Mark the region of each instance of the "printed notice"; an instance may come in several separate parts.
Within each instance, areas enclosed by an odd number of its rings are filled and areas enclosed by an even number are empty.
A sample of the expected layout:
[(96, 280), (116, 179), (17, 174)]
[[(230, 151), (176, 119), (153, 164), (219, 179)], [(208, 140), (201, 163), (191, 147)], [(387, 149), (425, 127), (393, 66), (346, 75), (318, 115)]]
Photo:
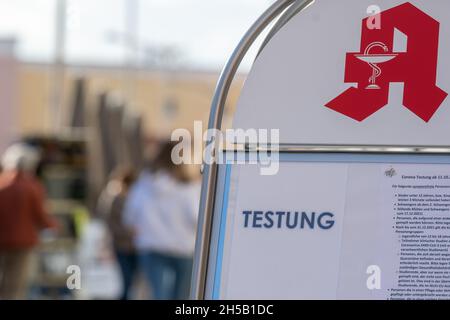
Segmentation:
[(392, 270), (391, 281), (386, 282), (388, 299), (450, 299), (450, 165), (410, 165), (402, 164), (383, 168), (382, 201), (384, 228), (387, 233), (384, 240), (391, 243), (391, 248), (387, 250), (394, 260), (395, 270)]

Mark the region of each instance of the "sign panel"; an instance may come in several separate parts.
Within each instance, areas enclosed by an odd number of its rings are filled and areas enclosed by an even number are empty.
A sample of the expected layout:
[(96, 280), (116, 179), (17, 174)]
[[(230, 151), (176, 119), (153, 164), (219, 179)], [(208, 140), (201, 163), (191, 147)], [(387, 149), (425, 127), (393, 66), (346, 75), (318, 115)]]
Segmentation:
[[(450, 299), (450, 155), (396, 154), (391, 150), (388, 154), (350, 153), (282, 153), (278, 174), (263, 177), (258, 165), (228, 165), (220, 167), (214, 206), (213, 225), (206, 286), (206, 298), (227, 299), (437, 299)], [(233, 124), (234, 129), (278, 129), (281, 144), (323, 146), (332, 152), (349, 145), (372, 146), (415, 146), (448, 148), (450, 133), (450, 2), (446, 0), (388, 0), (376, 2), (372, 0), (316, 0), (279, 30), (260, 53), (247, 79), (238, 103)]]
[(450, 2), (446, 0), (419, 0), (415, 1), (393, 0), (376, 1), (370, 0), (317, 0), (285, 25), (266, 46), (257, 59), (248, 77), (238, 104), (234, 122), (234, 128), (280, 129), (280, 139), (283, 143), (318, 144), (407, 145), (449, 145), (450, 97)]
[(229, 165), (223, 178), (225, 198), (216, 215), (219, 223), (216, 227), (217, 238), (216, 265), (212, 273), (210, 298), (223, 299), (427, 299), (450, 298), (450, 156), (431, 156), (340, 154), (305, 154), (299, 155), (283, 156), (279, 174), (272, 176), (261, 176), (257, 166)]

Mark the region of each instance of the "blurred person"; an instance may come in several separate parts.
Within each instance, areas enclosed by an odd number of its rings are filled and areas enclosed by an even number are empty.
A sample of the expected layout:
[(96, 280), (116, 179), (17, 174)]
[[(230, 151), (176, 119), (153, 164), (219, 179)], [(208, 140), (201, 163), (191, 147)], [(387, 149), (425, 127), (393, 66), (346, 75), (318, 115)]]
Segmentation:
[(114, 172), (104, 191), (102, 193), (99, 200), (99, 212), (106, 221), (112, 238), (114, 251), (120, 268), (122, 283), (122, 292), (120, 296), (120, 300), (128, 300), (130, 297), (130, 289), (136, 276), (138, 264), (137, 260), (137, 256), (133, 240), (134, 233), (133, 229), (123, 223), (123, 213), (125, 204), (129, 190), (136, 179), (136, 174), (131, 168), (117, 168)]
[(174, 144), (168, 142), (161, 149), (150, 167), (144, 170), (137, 182), (130, 192), (125, 211), (125, 222), (135, 229), (135, 244), (138, 251), (140, 266), (144, 273), (148, 283), (152, 290), (153, 298), (159, 300), (172, 300), (187, 299), (189, 294), (197, 220), (200, 185), (189, 178), (183, 166), (176, 166), (171, 159), (171, 154)]
[(38, 163), (39, 157), (38, 152), (34, 149), (25, 145), (17, 144), (7, 149), (1, 160), (3, 170), (0, 174), (0, 299), (14, 300), (26, 298), (28, 283), (30, 260), (33, 248), (37, 245), (40, 231), (44, 229), (57, 229), (57, 223), (46, 213), (44, 191), (42, 186), (32, 173)]

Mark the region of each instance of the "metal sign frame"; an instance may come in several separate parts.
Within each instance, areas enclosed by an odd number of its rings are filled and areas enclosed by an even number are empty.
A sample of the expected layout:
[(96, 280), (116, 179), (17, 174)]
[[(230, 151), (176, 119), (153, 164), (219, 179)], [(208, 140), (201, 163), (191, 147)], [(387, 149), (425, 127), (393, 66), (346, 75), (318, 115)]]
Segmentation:
[[(278, 18), (261, 45), (258, 54), (259, 55), (272, 38), (288, 21), (314, 2), (316, 0), (276, 0), (258, 19), (250, 28), (241, 40), (222, 71), (216, 87), (211, 107), (208, 129), (222, 130), (222, 121), (226, 102), (232, 82), (242, 61), (255, 41), (268, 26), (272, 22)], [(205, 299), (209, 255), (217, 186), (219, 165), (214, 160), (211, 164), (202, 164), (202, 171), (203, 176), (198, 225), (191, 289), (191, 298), (198, 300)], [(380, 154), (418, 154), (441, 155), (450, 155), (450, 146), (412, 146), (361, 145), (288, 144), (281, 144), (275, 149), (245, 148), (245, 152), (263, 152), (272, 151), (282, 153), (347, 153)], [(226, 151), (242, 151), (242, 146), (236, 146), (236, 149)]]

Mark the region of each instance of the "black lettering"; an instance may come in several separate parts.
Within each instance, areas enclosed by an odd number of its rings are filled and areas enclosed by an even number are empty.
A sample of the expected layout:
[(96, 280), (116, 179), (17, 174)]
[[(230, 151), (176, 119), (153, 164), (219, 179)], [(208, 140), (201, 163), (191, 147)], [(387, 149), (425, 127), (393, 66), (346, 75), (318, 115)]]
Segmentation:
[[(326, 212), (320, 215), (318, 219), (318, 225), (321, 229), (326, 230), (327, 230), (333, 227), (335, 222), (335, 221), (331, 219), (334, 217), (334, 215), (332, 213)], [(324, 217), (329, 217), (330, 219), (326, 220), (323, 224), (322, 220)]]
[(282, 226), (282, 218), (285, 214), (285, 212), (277, 211), (276, 214), (278, 217), (278, 221), (277, 226), (279, 230)]
[(252, 211), (243, 211), (243, 213), (245, 217), (244, 228), (248, 228), (248, 225), (249, 217), (252, 213)]
[(295, 212), (295, 216), (294, 223), (291, 223), (290, 219), (291, 217), (291, 212), (289, 212), (287, 213), (286, 224), (289, 229), (293, 229), (297, 227), (298, 225), (298, 217), (299, 213), (297, 212)]
[(307, 214), (308, 213), (302, 212), (301, 225), (301, 229), (304, 229), (305, 225), (305, 220), (310, 228), (310, 229), (314, 229), (315, 213), (314, 211), (313, 213), (312, 211), (310, 219)]
[(267, 221), (264, 225), (265, 228), (272, 228), (274, 225), (273, 219), (272, 218), (274, 214), (273, 212), (269, 211), (265, 213), (265, 218)]
[(261, 211), (255, 211), (254, 213), (253, 224), (253, 228), (262, 228), (262, 226), (259, 222), (263, 220), (263, 212)]

